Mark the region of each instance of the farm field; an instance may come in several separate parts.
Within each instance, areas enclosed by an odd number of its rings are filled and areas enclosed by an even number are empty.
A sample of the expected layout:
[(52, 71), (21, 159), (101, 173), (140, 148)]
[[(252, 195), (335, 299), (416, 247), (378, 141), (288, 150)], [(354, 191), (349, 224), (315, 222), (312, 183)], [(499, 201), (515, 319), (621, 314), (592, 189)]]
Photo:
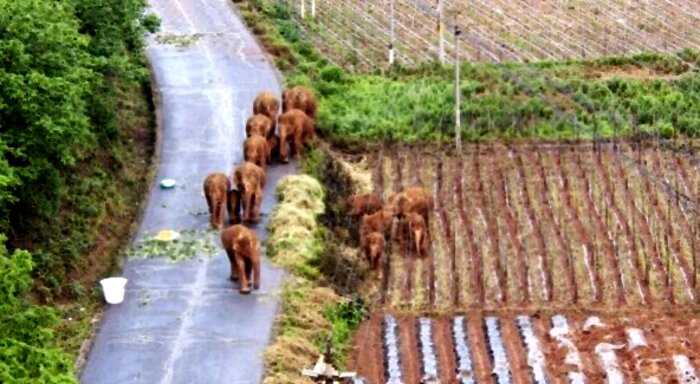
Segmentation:
[(407, 247), (401, 248), (398, 241), (390, 241), (379, 291), (381, 301), (391, 308), (443, 311), (474, 307), (485, 309), (520, 308), (592, 308), (693, 306), (698, 302), (697, 283), (697, 200), (700, 178), (697, 160), (682, 152), (651, 147), (641, 148), (632, 143), (610, 143), (601, 145), (495, 144), (468, 147), (462, 157), (429, 149), (392, 148), (371, 157), (374, 189), (386, 199), (404, 186), (421, 185), (432, 191), (436, 205), (430, 221), (431, 243), (428, 257), (418, 257)]
[[(434, 376), (444, 383), (642, 382), (656, 378), (661, 382), (697, 382), (696, 368), (700, 344), (699, 321), (693, 314), (697, 307), (697, 199), (700, 182), (699, 162), (693, 156), (667, 143), (659, 146), (629, 142), (610, 142), (597, 144), (519, 144), (493, 143), (467, 146), (462, 155), (427, 147), (390, 147), (368, 156), (374, 189), (385, 198), (405, 186), (421, 185), (432, 191), (436, 206), (430, 219), (431, 245), (427, 257), (417, 257), (411, 249), (400, 247), (393, 227), (380, 279), (375, 285), (375, 294), (381, 309), (362, 325), (356, 337), (357, 345), (353, 368), (373, 383), (417, 383)], [(593, 314), (600, 314), (602, 326), (583, 326)]]
[(371, 383), (605, 383), (698, 383), (698, 378), (695, 363), (700, 356), (700, 340), (699, 321), (665, 316), (638, 315), (621, 318), (592, 318), (578, 314), (560, 314), (484, 313), (473, 311), (453, 316), (424, 317), (377, 314), (362, 325), (356, 338), (363, 341), (350, 365)]
[[(587, 59), (618, 54), (631, 54), (645, 51), (664, 52), (676, 52), (686, 48), (700, 48), (700, 32), (696, 27), (700, 21), (700, 3), (683, 0), (669, 0), (650, 2), (642, 2), (627, 0), (603, 1), (563, 1), (499, 0), (495, 1), (473, 0), (444, 0), (444, 46), (447, 62), (454, 59), (455, 42), (452, 30), (456, 24), (463, 30), (460, 40), (460, 56), (462, 60), (488, 62)], [(315, 0), (316, 18), (311, 18), (311, 1), (287, 1), (300, 16), (304, 2), (305, 27), (311, 40), (328, 56), (340, 64), (348, 64), (360, 69), (375, 69), (383, 66), (388, 59), (388, 47), (392, 42), (396, 52), (396, 60), (403, 65), (411, 66), (439, 57), (437, 1), (409, 0), (389, 2), (351, 0), (342, 2), (325, 0)]]

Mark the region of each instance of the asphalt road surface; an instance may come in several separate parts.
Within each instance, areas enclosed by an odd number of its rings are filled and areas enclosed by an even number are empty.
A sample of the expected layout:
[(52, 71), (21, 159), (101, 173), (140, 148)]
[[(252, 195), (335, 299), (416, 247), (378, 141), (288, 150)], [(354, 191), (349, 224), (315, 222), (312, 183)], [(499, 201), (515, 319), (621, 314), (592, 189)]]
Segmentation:
[[(239, 294), (228, 279), (229, 267), (228, 260), (222, 250), (212, 257), (204, 256), (174, 264), (166, 259), (128, 260), (122, 273), (129, 279), (125, 302), (107, 307), (81, 377), (82, 383), (97, 384), (126, 383), (169, 384), (260, 383), (263, 371), (263, 351), (270, 338), (277, 307), (282, 272), (263, 261), (261, 290), (245, 296)], [(229, 0), (150, 0), (151, 8), (162, 18), (162, 27), (157, 37), (150, 38), (147, 50), (154, 72), (155, 87), (160, 94), (160, 108), (162, 119), (161, 152), (156, 180), (175, 178), (178, 184), (174, 190), (161, 190), (156, 183), (152, 190), (137, 237), (142, 238), (163, 229), (187, 230), (208, 228), (207, 206), (202, 193), (202, 180), (211, 171), (230, 171), (233, 165), (241, 160), (245, 121), (250, 114), (255, 95), (262, 90), (280, 91), (276, 72), (267, 61), (263, 52), (236, 14)], [(273, 191), (280, 177), (295, 171), (293, 165), (276, 165), (269, 168), (263, 208), (263, 222), (256, 227), (259, 236), (264, 237), (265, 222), (275, 202)]]

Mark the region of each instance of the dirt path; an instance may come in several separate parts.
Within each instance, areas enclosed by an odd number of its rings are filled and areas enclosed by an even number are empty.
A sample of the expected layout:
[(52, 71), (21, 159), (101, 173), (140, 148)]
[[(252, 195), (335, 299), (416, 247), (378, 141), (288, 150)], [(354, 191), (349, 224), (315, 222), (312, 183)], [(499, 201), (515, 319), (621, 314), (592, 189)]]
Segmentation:
[[(165, 384), (186, 383), (259, 383), (263, 374), (263, 352), (271, 336), (271, 330), (278, 307), (278, 295), (282, 273), (263, 261), (261, 290), (246, 296), (238, 295), (228, 278), (229, 261), (222, 251), (212, 257), (202, 255), (189, 261), (173, 263), (167, 259), (127, 260), (123, 273), (129, 280), (124, 303), (107, 308), (81, 378), (82, 383), (116, 384), (123, 383)], [(162, 19), (161, 35), (198, 36), (192, 44), (185, 46), (162, 44), (152, 37), (146, 50), (154, 72), (154, 88), (159, 96), (159, 109), (162, 117), (161, 154), (156, 181), (169, 176), (177, 180), (178, 188), (170, 190), (152, 189), (137, 237), (142, 238), (162, 229), (201, 230), (208, 228), (208, 216), (190, 213), (206, 211), (206, 204), (201, 195), (201, 182), (208, 173), (216, 171), (229, 172), (234, 164), (242, 159), (243, 129), (255, 95), (262, 90), (280, 91), (276, 73), (267, 61), (264, 53), (238, 17), (229, 1), (177, 0), (150, 0), (151, 9)], [(259, 238), (265, 238), (265, 221), (275, 203), (273, 191), (279, 178), (294, 171), (294, 166), (270, 166), (262, 209), (264, 220), (256, 228)]]

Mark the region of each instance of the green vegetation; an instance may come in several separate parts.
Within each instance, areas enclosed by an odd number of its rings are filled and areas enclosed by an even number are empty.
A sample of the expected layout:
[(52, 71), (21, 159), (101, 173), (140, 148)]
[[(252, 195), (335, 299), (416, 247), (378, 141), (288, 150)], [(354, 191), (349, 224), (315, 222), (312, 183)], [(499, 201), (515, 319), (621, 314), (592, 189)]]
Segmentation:
[[(6, 234), (9, 251), (5, 250), (5, 235), (1, 235), (0, 268), (0, 383), (73, 383), (73, 362), (83, 340), (89, 335), (94, 314), (100, 307), (94, 286), (96, 280), (115, 266), (115, 255), (128, 237), (150, 177), (149, 161), (153, 150), (154, 129), (153, 108), (150, 102), (150, 83), (143, 51), (143, 34), (157, 29), (160, 20), (144, 13), (146, 0), (74, 0), (60, 1), (0, 0), (0, 174), (0, 234)], [(53, 309), (35, 304), (39, 300), (55, 304)]]
[[(700, 64), (700, 53), (687, 50), (674, 55), (642, 54), (630, 57), (615, 57), (583, 62), (547, 62), (531, 64), (463, 64), (461, 70), (463, 137), (468, 140), (533, 138), (548, 139), (584, 139), (626, 136), (658, 135), (668, 138), (680, 133), (691, 137), (700, 136), (700, 77), (693, 67)], [(350, 144), (371, 141), (448, 141), (454, 136), (454, 94), (452, 69), (433, 64), (414, 69), (395, 68), (384, 74), (351, 74), (330, 63), (313, 49), (287, 7), (279, 2), (257, 0), (241, 6), (243, 15), (276, 59), (276, 63), (286, 73), (289, 85), (302, 84), (313, 87), (320, 96), (319, 131), (333, 142)]]
[(33, 305), (23, 298), (32, 285), (31, 271), (33, 266), (31, 255), (27, 252), (19, 250), (9, 253), (6, 248), (4, 236), (0, 236), (0, 305), (0, 383), (75, 383), (73, 376), (72, 361), (59, 349), (54, 346), (54, 339), (52, 328), (59, 321), (55, 312), (50, 308)]
[(179, 233), (178, 239), (168, 240), (160, 239), (157, 235), (148, 237), (139, 241), (130, 248), (127, 252), (128, 258), (145, 258), (166, 257), (175, 262), (191, 259), (198, 255), (205, 256), (212, 256), (219, 250), (218, 243), (219, 232), (215, 230), (186, 230)]

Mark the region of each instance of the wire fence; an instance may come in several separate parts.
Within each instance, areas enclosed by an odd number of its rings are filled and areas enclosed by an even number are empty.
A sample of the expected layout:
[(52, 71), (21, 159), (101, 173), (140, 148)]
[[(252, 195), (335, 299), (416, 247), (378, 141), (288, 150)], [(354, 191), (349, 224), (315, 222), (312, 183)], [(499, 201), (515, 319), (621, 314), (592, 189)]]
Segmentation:
[[(330, 55), (334, 61), (357, 70), (376, 70), (395, 62), (404, 66), (413, 66), (428, 61), (454, 62), (456, 55), (461, 61), (484, 62), (585, 59), (617, 54), (629, 54), (648, 51), (661, 52), (677, 52), (685, 48), (700, 49), (700, 2), (681, 0), (666, 0), (650, 2), (623, 0), (570, 2), (566, 1), (536, 2), (529, 0), (316, 0), (279, 0), (289, 5), (311, 39)], [(455, 53), (455, 26), (462, 30), (459, 53)]]

